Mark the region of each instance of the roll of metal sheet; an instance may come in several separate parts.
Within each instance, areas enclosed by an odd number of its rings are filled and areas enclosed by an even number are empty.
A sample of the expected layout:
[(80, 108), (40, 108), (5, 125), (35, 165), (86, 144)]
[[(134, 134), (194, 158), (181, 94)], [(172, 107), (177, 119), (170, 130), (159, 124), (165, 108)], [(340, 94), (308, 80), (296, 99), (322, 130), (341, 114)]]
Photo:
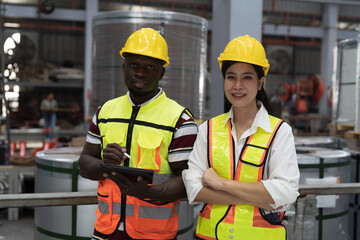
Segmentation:
[[(317, 184), (325, 183), (327, 179), (336, 179), (337, 182), (344, 183), (350, 182), (351, 164), (351, 156), (349, 152), (325, 148), (305, 147), (297, 147), (297, 155), (300, 172), (300, 184), (308, 184), (317, 182)], [(304, 227), (306, 234), (304, 232), (304, 240), (309, 239), (316, 239), (321, 240), (325, 239), (329, 240), (342, 239), (349, 239), (350, 234), (349, 225), (350, 220), (349, 213), (349, 195), (339, 195), (329, 199), (331, 200), (317, 198), (317, 202), (318, 206), (314, 215), (314, 218), (305, 218)], [(321, 207), (321, 202), (331, 201), (335, 199), (335, 205), (330, 207)]]
[(296, 147), (308, 146), (309, 147), (319, 147), (337, 149), (342, 149), (344, 148), (346, 144), (345, 140), (337, 137), (327, 136), (295, 136), (294, 138)]
[[(82, 148), (76, 147), (57, 148), (41, 151), (36, 154), (35, 162), (36, 166), (35, 173), (35, 193), (89, 191), (96, 191), (97, 187), (97, 181), (93, 181), (80, 177), (78, 169), (78, 161)], [(98, 205), (93, 205), (36, 207), (34, 213), (35, 230), (34, 231), (34, 239), (39, 240), (62, 239), (89, 239), (92, 235), (95, 222), (95, 212)]]
[(138, 29), (146, 27), (150, 27), (160, 32), (165, 39), (168, 45), (168, 51), (170, 63), (166, 68), (166, 72), (163, 78), (160, 82), (160, 86), (165, 90), (167, 96), (175, 100), (185, 107), (189, 108), (194, 115), (195, 119), (203, 120), (205, 117), (206, 73), (207, 39), (207, 33), (208, 23), (206, 19), (196, 16), (188, 14), (166, 11), (111, 11), (97, 14), (93, 19), (93, 51), (92, 55), (93, 59), (92, 72), (92, 89), (89, 112), (94, 113), (99, 105), (112, 98), (125, 94), (127, 91), (124, 81), (122, 65), (123, 60), (119, 53), (129, 36)]
[[(77, 147), (59, 148), (42, 151), (37, 153), (35, 161), (36, 165), (35, 178), (35, 193), (89, 191), (96, 191), (98, 182), (89, 180), (81, 177), (78, 170), (78, 162), (82, 149)], [(96, 218), (95, 213), (97, 205), (63, 206), (39, 207), (35, 208), (34, 218), (35, 224), (34, 239), (39, 240), (70, 239), (89, 239), (92, 234)], [(177, 240), (187, 240), (192, 238), (194, 225), (194, 207), (188, 204), (187, 200), (180, 201), (179, 216), (179, 226)]]

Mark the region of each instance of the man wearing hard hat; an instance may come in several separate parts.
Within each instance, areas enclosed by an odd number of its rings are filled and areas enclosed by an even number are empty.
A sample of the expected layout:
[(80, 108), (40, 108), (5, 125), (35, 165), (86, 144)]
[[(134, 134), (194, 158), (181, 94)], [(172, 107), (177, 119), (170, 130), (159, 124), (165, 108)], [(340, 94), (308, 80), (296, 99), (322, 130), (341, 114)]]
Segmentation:
[[(94, 117), (87, 136), (87, 140), (79, 160), (80, 174), (86, 178), (99, 181), (98, 188), (98, 204), (95, 227), (92, 239), (176, 239), (178, 224), (179, 199), (186, 197), (186, 192), (181, 177), (181, 173), (187, 166), (187, 159), (197, 135), (197, 126), (190, 112), (176, 102), (168, 98), (158, 84), (165, 73), (165, 66), (169, 65), (168, 48), (165, 40), (156, 30), (149, 28), (143, 28), (133, 33), (127, 40), (119, 54), (126, 60), (123, 66), (125, 81), (128, 91), (126, 95), (107, 101), (98, 110)], [(115, 172), (105, 173), (98, 167), (104, 163), (151, 170), (155, 173), (151, 185), (143, 178), (132, 179), (123, 174)]]

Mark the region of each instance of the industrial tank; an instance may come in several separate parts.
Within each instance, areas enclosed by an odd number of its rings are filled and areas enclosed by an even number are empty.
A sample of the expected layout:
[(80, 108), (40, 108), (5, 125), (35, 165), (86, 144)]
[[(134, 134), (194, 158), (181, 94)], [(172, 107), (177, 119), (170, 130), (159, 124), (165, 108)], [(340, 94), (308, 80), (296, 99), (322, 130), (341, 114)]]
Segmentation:
[(339, 149), (343, 149), (343, 148), (346, 144), (344, 140), (340, 138), (331, 136), (294, 136), (295, 146), (298, 147), (308, 146), (309, 147), (319, 147), (326, 148)]
[[(97, 191), (98, 181), (93, 181), (80, 177), (78, 169), (78, 162), (82, 149), (78, 147), (65, 147), (46, 150), (37, 153), (35, 160), (36, 165), (35, 178), (35, 193), (65, 192), (88, 191)], [(34, 214), (35, 226), (34, 239), (39, 240), (72, 239), (90, 239), (92, 234), (96, 218), (95, 213), (98, 204), (91, 205), (58, 206), (42, 207), (36, 207)], [(179, 216), (179, 226), (177, 240), (186, 240), (191, 239), (193, 235), (194, 219), (194, 207), (188, 204), (188, 200), (184, 199), (180, 201)]]
[[(97, 191), (97, 181), (93, 181), (80, 177), (78, 169), (78, 160), (83, 149), (79, 147), (66, 147), (64, 148), (57, 148), (41, 151), (36, 154), (35, 162), (36, 166), (35, 173), (35, 193), (65, 192), (90, 191)], [(35, 228), (34, 235), (34, 239), (39, 240), (62, 239), (87, 239), (91, 238), (95, 222), (95, 212), (98, 205), (94, 204), (92, 205), (56, 206), (42, 207), (36, 207), (34, 213)]]
[(109, 99), (125, 94), (127, 91), (124, 81), (122, 68), (123, 60), (119, 53), (129, 36), (138, 29), (146, 27), (150, 27), (160, 32), (165, 39), (168, 45), (168, 51), (170, 63), (166, 68), (166, 72), (163, 78), (159, 83), (168, 96), (178, 102), (185, 107), (189, 108), (194, 115), (195, 119), (202, 120), (205, 118), (205, 105), (206, 83), (205, 78), (206, 74), (207, 38), (207, 33), (208, 23), (206, 19), (196, 16), (188, 14), (166, 11), (109, 11), (94, 16), (92, 26), (93, 33), (92, 72), (92, 91), (90, 99), (90, 105), (89, 114), (95, 113), (97, 107)]
[[(300, 172), (300, 180), (299, 184), (326, 184), (330, 180), (342, 183), (349, 183), (351, 179), (350, 169), (351, 157), (349, 152), (324, 148), (310, 147), (296, 147), (297, 155)], [(338, 196), (327, 197), (319, 196), (317, 198), (317, 206), (314, 212), (314, 217), (312, 221), (307, 218), (309, 220), (304, 222), (304, 228), (306, 231), (303, 236), (303, 240), (311, 240), (315, 239), (320, 240), (328, 239), (326, 240), (346, 239), (350, 236), (349, 225), (349, 195), (340, 195)], [(330, 206), (334, 200), (335, 201), (334, 205)]]

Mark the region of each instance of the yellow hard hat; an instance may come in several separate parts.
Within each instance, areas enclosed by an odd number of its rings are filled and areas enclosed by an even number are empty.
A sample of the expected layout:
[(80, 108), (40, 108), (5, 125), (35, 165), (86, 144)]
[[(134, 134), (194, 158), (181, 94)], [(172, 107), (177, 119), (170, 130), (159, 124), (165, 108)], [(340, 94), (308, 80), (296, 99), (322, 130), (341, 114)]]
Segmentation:
[(165, 62), (164, 66), (167, 66), (169, 63), (168, 51), (168, 47), (166, 42), (164, 38), (155, 30), (151, 28), (143, 28), (130, 35), (121, 51), (120, 50), (120, 54), (124, 59), (124, 53), (129, 53), (146, 56), (154, 58), (159, 59)]
[(253, 38), (248, 35), (244, 35), (246, 36), (241, 36), (234, 39), (229, 42), (223, 51), (218, 58), (218, 60), (221, 70), (223, 61), (237, 61), (256, 65), (260, 66), (264, 68), (264, 75), (266, 76), (268, 72), (270, 65), (267, 60), (264, 48), (261, 43), (254, 38)]

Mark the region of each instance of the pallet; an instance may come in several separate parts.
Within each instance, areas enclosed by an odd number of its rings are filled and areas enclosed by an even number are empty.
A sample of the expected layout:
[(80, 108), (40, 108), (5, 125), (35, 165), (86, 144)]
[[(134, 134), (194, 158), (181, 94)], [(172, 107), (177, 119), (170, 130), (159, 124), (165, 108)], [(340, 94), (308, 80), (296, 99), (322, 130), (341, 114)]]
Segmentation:
[(356, 132), (352, 130), (350, 131), (346, 131), (344, 135), (345, 140), (346, 138), (347, 148), (355, 150), (360, 151), (360, 132)]
[(354, 130), (354, 125), (348, 124), (344, 124), (338, 123), (336, 126), (338, 131), (347, 131)]
[(337, 123), (336, 125), (333, 123), (329, 123), (327, 126), (327, 127), (329, 131), (329, 135), (331, 136), (345, 138), (355, 138), (350, 136), (346, 137), (345, 134), (352, 131), (353, 133), (354, 131), (354, 125), (347, 124), (343, 124)]
[(335, 125), (334, 123), (330, 123), (327, 125), (328, 131), (329, 129), (329, 134), (330, 136), (344, 138), (344, 135), (346, 131), (349, 131), (354, 129), (353, 127), (349, 126), (341, 125), (340, 127), (339, 124)]
[(346, 131), (344, 135), (344, 138), (349, 139), (360, 139), (360, 132), (356, 132), (353, 130), (349, 130), (351, 131)]

